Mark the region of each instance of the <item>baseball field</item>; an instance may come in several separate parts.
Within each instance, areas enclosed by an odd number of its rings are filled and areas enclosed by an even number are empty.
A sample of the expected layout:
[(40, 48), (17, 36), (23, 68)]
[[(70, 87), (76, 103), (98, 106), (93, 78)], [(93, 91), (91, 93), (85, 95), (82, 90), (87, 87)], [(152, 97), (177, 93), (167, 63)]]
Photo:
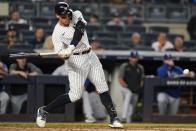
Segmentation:
[(48, 123), (46, 127), (44, 128), (39, 128), (34, 124), (36, 123), (12, 123), (2, 122), (4, 123), (0, 123), (0, 131), (114, 131), (112, 130), (121, 131), (163, 131), (196, 131), (196, 124), (161, 124), (143, 123), (137, 123), (125, 124), (125, 125), (124, 129), (112, 129), (107, 126), (109, 124), (105, 123), (95, 123), (91, 124), (83, 123)]

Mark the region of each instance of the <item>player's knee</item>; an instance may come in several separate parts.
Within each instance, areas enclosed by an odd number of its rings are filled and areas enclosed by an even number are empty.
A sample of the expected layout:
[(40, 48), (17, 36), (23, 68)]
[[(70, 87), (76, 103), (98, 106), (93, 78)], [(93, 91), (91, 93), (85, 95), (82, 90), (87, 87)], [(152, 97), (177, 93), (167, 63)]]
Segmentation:
[(79, 100), (80, 98), (81, 100), (82, 94), (82, 93), (75, 94), (73, 93), (69, 93), (69, 95), (71, 102), (74, 102)]
[(4, 92), (1, 93), (2, 97), (1, 95), (1, 101), (5, 102), (9, 101), (10, 98), (8, 94)]
[(163, 93), (159, 93), (157, 97), (157, 101), (161, 103), (166, 102), (166, 98), (164, 94)]

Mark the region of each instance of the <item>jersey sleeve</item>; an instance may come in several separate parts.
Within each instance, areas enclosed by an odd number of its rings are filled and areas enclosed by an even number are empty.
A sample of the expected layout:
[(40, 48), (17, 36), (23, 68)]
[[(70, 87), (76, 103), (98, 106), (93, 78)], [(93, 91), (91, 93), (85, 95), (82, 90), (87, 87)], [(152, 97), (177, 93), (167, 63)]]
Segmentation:
[(79, 20), (83, 20), (81, 21), (85, 23), (86, 26), (87, 24), (87, 22), (84, 18), (81, 12), (82, 11), (77, 10), (73, 12), (73, 21), (75, 25)]

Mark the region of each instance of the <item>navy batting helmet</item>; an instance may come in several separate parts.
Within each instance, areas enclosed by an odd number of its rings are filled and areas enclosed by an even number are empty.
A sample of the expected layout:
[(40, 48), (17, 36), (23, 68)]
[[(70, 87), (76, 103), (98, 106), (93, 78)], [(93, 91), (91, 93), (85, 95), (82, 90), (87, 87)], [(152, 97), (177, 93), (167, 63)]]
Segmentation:
[(56, 4), (55, 7), (55, 13), (60, 16), (63, 16), (68, 15), (71, 20), (72, 16), (72, 12), (69, 8), (69, 5), (65, 2), (60, 2)]

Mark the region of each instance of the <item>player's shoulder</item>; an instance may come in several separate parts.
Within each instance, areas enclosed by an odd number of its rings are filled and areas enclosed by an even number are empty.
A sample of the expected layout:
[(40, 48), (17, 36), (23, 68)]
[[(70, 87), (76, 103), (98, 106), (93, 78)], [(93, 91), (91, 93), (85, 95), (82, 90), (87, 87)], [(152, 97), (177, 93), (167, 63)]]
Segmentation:
[(73, 16), (82, 16), (83, 15), (81, 11), (80, 10), (76, 10), (72, 12), (73, 14)]
[(124, 67), (128, 66), (128, 62), (124, 62), (126, 63), (121, 64), (121, 68), (126, 68)]
[(64, 32), (63, 28), (57, 23), (54, 28), (52, 35), (53, 36), (60, 35), (58, 34), (63, 34)]
[(143, 71), (144, 69), (143, 65), (139, 64), (138, 63), (138, 68), (142, 69)]
[(184, 70), (179, 66), (175, 66), (175, 68), (177, 71), (182, 72)]
[(79, 18), (83, 18), (83, 15), (81, 11), (77, 10), (76, 10), (72, 12), (72, 16), (73, 20), (77, 20)]
[(163, 64), (159, 67), (158, 67), (157, 71), (167, 71), (168, 67), (168, 65), (167, 64)]
[(36, 66), (32, 63), (27, 63), (27, 67), (29, 67), (30, 68)]

